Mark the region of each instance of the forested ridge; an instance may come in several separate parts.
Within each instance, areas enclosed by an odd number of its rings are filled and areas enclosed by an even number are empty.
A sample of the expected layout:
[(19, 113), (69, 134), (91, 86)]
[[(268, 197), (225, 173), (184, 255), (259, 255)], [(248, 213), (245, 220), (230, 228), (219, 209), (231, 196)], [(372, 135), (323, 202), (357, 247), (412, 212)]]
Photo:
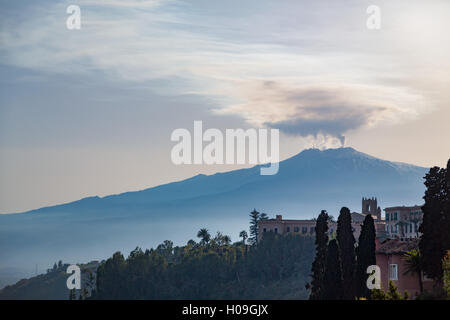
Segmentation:
[(310, 280), (311, 264), (314, 257), (314, 238), (297, 235), (280, 236), (268, 234), (255, 246), (248, 246), (241, 242), (229, 244), (229, 238), (219, 235), (210, 240), (206, 235), (198, 244), (191, 239), (186, 246), (174, 247), (171, 241), (166, 241), (155, 249), (144, 250), (137, 248), (126, 258), (118, 251), (97, 269), (97, 290), (92, 294), (92, 299), (307, 299), (309, 294), (305, 287)]

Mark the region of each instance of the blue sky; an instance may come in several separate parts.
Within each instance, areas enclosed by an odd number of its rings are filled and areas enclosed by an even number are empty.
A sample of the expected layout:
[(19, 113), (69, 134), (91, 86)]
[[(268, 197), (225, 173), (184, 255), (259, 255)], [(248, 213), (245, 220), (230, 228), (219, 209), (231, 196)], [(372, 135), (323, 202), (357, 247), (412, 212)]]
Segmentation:
[[(220, 128), (272, 127), (281, 129), (281, 156), (285, 158), (311, 146), (336, 147), (343, 144), (385, 159), (427, 166), (444, 165), (450, 149), (449, 106), (450, 43), (448, 39), (450, 4), (446, 1), (256, 1), (104, 0), (75, 1), (0, 1), (0, 212), (14, 212), (74, 200), (89, 195), (103, 195), (139, 189), (189, 177), (194, 174), (231, 170), (232, 166), (198, 166), (176, 167), (170, 162), (170, 133), (177, 128), (192, 128), (193, 120), (203, 120), (205, 127)], [(81, 30), (66, 30), (66, 7), (71, 4), (81, 6)], [(368, 30), (366, 8), (374, 3), (381, 8), (381, 30)]]

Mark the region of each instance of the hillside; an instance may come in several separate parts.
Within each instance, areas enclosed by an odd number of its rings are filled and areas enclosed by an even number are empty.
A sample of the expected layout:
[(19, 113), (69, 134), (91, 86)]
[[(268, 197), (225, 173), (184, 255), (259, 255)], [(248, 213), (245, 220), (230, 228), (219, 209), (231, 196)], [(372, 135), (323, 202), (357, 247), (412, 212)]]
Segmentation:
[[(69, 276), (66, 272), (68, 264), (64, 264), (55, 270), (50, 270), (46, 273), (35, 276), (28, 279), (23, 279), (12, 285), (7, 286), (0, 291), (0, 300), (69, 300), (69, 290), (67, 289), (66, 282)], [(87, 264), (79, 264), (82, 275), (82, 279), (85, 278), (87, 273), (90, 272), (95, 273), (99, 264), (97, 261), (93, 261)]]

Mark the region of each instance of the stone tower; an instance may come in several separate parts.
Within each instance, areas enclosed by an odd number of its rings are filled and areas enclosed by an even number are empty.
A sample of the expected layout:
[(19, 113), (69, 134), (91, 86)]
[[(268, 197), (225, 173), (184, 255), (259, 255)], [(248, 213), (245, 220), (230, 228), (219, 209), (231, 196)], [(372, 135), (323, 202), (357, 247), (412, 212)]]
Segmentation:
[(367, 214), (371, 214), (373, 218), (376, 218), (379, 222), (381, 219), (381, 209), (377, 204), (377, 198), (371, 197), (373, 198), (364, 198), (363, 196), (362, 201), (362, 214), (367, 215)]

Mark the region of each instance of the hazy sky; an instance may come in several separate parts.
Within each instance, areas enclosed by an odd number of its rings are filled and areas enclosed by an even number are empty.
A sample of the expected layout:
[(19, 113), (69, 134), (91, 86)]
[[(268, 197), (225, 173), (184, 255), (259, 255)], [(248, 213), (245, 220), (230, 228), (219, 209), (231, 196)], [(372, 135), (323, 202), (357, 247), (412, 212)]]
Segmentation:
[[(444, 165), (450, 154), (450, 1), (386, 1), (214, 0), (148, 0), (0, 1), (0, 213), (15, 212), (79, 199), (86, 196), (103, 195), (141, 189), (203, 173), (232, 170), (234, 166), (174, 166), (170, 159), (170, 133), (177, 128), (193, 129), (193, 120), (203, 120), (204, 127), (219, 128), (273, 127), (281, 129), (281, 154), (283, 159), (310, 147), (336, 147), (342, 144), (384, 159), (425, 166)], [(67, 8), (72, 3), (81, 7), (81, 30), (66, 29)], [(378, 5), (381, 10), (381, 30), (369, 30), (366, 26), (368, 5)]]

